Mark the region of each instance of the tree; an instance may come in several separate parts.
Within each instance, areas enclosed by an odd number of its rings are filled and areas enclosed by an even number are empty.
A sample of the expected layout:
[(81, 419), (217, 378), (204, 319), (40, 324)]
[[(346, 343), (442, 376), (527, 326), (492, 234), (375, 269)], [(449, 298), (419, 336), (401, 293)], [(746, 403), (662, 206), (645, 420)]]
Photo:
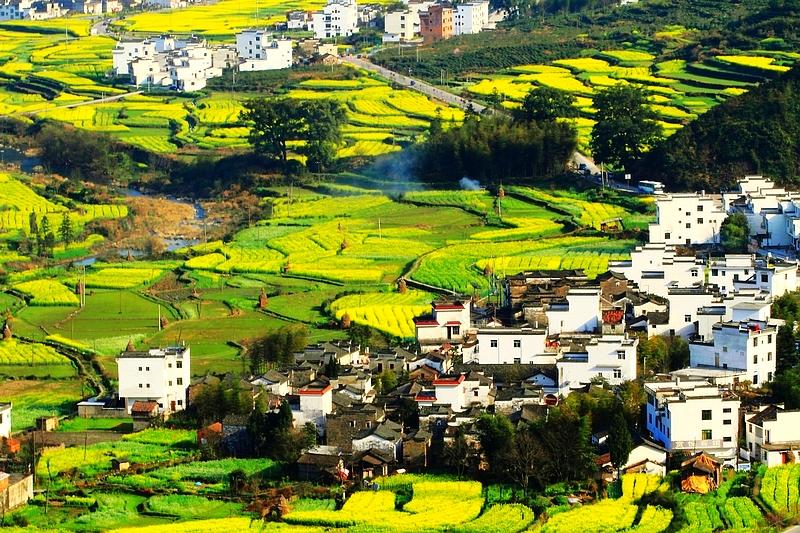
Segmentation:
[(37, 220), (37, 216), (35, 212), (31, 212), (29, 215), (29, 231), (30, 235), (36, 235), (39, 230)]
[(59, 235), (62, 242), (66, 245), (70, 244), (74, 239), (74, 232), (70, 215), (71, 214), (67, 213), (63, 217), (61, 223), (59, 227)]
[(477, 419), (476, 426), (482, 451), (489, 465), (491, 471), (496, 475), (501, 475), (510, 458), (514, 436), (514, 428), (508, 418), (502, 415), (497, 415), (483, 414)]
[(318, 171), (329, 165), (335, 157), (335, 149), (341, 141), (341, 127), (347, 118), (344, 109), (337, 101), (324, 99), (316, 100), (273, 99), (257, 98), (245, 102), (241, 118), (250, 124), (249, 142), (256, 152), (278, 161), (286, 168), (288, 160), (288, 142), (293, 141), (306, 141), (300, 151), (306, 156), (308, 166)]
[(633, 446), (631, 435), (628, 424), (625, 417), (622, 404), (618, 403), (612, 417), (611, 424), (609, 430), (609, 450), (612, 464), (617, 470), (626, 464)]
[(576, 117), (579, 111), (574, 106), (575, 98), (572, 94), (549, 87), (541, 87), (530, 90), (523, 101), (521, 108), (515, 113), (515, 117), (519, 120), (527, 122), (534, 121), (540, 122), (547, 121), (554, 121), (558, 118), (563, 117)]
[(377, 378), (378, 389), (381, 394), (386, 394), (393, 390), (397, 387), (398, 383), (397, 375), (392, 371), (383, 371)]
[(542, 457), (541, 450), (538, 442), (529, 430), (518, 430), (515, 435), (508, 463), (507, 472), (510, 479), (525, 490), (529, 488), (532, 478), (536, 477)]
[(727, 216), (723, 222), (720, 229), (720, 236), (721, 244), (726, 253), (745, 253), (747, 250), (747, 246), (749, 239), (750, 227), (746, 216), (741, 213), (734, 213)]
[(627, 169), (663, 136), (662, 128), (656, 121), (658, 115), (648, 106), (647, 95), (643, 88), (627, 84), (617, 84), (597, 93), (594, 98), (594, 107), (598, 110), (594, 117), (597, 122), (592, 130), (591, 149), (596, 161), (617, 168)]
[(673, 336), (668, 341), (668, 349), (667, 353), (669, 368), (670, 371), (681, 369), (687, 367), (690, 361), (690, 351), (688, 343), (681, 336)]
[(302, 324), (292, 324), (280, 328), (271, 332), (264, 336), (253, 341), (248, 348), (248, 353), (251, 373), (256, 374), (262, 373), (270, 366), (287, 366), (294, 363), (294, 353), (301, 350), (307, 345), (308, 335), (308, 328)]
[(796, 409), (800, 408), (800, 369), (792, 368), (778, 374), (771, 385), (775, 402), (784, 403), (787, 409)]
[(795, 327), (795, 322), (790, 320), (784, 325), (779, 327), (776, 337), (776, 370), (778, 374), (797, 366), (799, 362), (796, 344)]
[(458, 426), (456, 430), (456, 434), (450, 443), (446, 444), (443, 453), (443, 458), (446, 465), (455, 471), (459, 477), (462, 477), (469, 464), (472, 451), (467, 441), (462, 427)]

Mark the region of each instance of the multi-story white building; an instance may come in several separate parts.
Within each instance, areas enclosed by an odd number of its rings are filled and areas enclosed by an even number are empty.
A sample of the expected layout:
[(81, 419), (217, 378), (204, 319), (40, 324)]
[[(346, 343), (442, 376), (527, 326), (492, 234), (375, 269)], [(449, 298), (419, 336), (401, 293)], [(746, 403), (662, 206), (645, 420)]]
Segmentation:
[(324, 434), (327, 415), (333, 413), (333, 387), (329, 382), (323, 381), (314, 381), (299, 389), (298, 393), (300, 398), (299, 412), (293, 412), (295, 425), (300, 426), (309, 422), (315, 424), (319, 433)]
[(460, 344), (464, 340), (471, 323), (471, 302), (454, 301), (452, 302), (433, 302), (432, 307), (432, 314), (428, 316), (418, 317), (414, 319), (417, 340), (423, 352), (439, 348), (443, 343)]
[(190, 381), (190, 371), (191, 367), (190, 348), (185, 345), (160, 349), (150, 349), (146, 351), (124, 351), (117, 358), (119, 381), (119, 397), (124, 400), (128, 413), (135, 401), (157, 401), (160, 413), (170, 413), (182, 410), (186, 407), (187, 391)]
[(288, 30), (304, 30), (307, 28), (311, 18), (308, 12), (299, 10), (294, 11), (290, 11), (287, 15), (287, 21), (286, 26)]
[(595, 287), (588, 288), (570, 288), (564, 302), (553, 302), (548, 305), (545, 312), (548, 320), (548, 331), (550, 335), (565, 332), (586, 332), (599, 330), (600, 322), (600, 289)]
[(292, 40), (284, 38), (278, 39), (273, 38), (272, 33), (262, 29), (249, 29), (236, 34), (236, 50), (241, 62), (238, 67), (240, 71), (255, 71), (285, 69), (292, 67)]
[(0, 405), (0, 438), (8, 438), (11, 434), (12, 422), (12, 403), (8, 402), (2, 402)]
[(559, 393), (567, 396), (570, 391), (588, 385), (594, 378), (602, 378), (611, 384), (618, 385), (626, 381), (635, 380), (637, 376), (637, 354), (638, 338), (624, 335), (562, 335), (560, 339), (559, 355), (556, 361)]
[(772, 381), (776, 370), (776, 349), (777, 329), (775, 325), (768, 322), (754, 321), (726, 322), (713, 324), (713, 340), (706, 342), (690, 342), (690, 366), (715, 370), (727, 370), (738, 374), (739, 379), (749, 381), (755, 386), (760, 386), (764, 383)]
[(412, 40), (419, 31), (419, 17), (417, 12), (412, 12), (408, 10), (391, 11), (386, 14), (384, 18), (384, 27), (383, 42), (396, 42)]
[(637, 246), (631, 253), (631, 259), (626, 261), (611, 261), (608, 266), (609, 270), (615, 273), (622, 274), (630, 281), (634, 282), (641, 292), (666, 297), (670, 287), (689, 287), (704, 282), (704, 268), (703, 261), (698, 259), (694, 255), (688, 256), (678, 256), (674, 246), (656, 242), (652, 242), (641, 246)]
[(722, 203), (721, 197), (717, 195), (708, 195), (704, 193), (698, 194), (688, 193), (657, 195), (656, 200), (656, 222), (649, 225), (649, 243), (664, 243), (670, 245), (687, 245), (719, 243), (719, 233), (721, 225), (727, 215)]
[(46, 1), (22, 0), (0, 0), (0, 21), (11, 20), (44, 20), (58, 17), (65, 16), (69, 10), (65, 9), (58, 2)]
[(460, 3), (455, 6), (453, 17), (453, 23), (454, 35), (476, 34), (481, 32), (489, 23), (489, 1), (474, 1), (470, 2)]
[(314, 32), (315, 38), (321, 39), (352, 35), (358, 31), (358, 9), (356, 0), (329, 0), (321, 11), (317, 11), (312, 14), (311, 22), (309, 28)]
[(654, 440), (663, 444), (669, 452), (684, 451), (690, 453), (705, 451), (714, 455), (726, 463), (735, 466), (739, 425), (739, 398), (727, 388), (714, 385), (703, 379), (672, 379), (674, 380), (645, 382), (644, 388), (647, 396), (646, 413), (647, 428)]
[(545, 350), (548, 332), (544, 329), (536, 329), (527, 327), (511, 328), (500, 326), (488, 326), (478, 329), (477, 336), (478, 342), (473, 352), (473, 360), (480, 364), (527, 364), (534, 363)]
[(800, 410), (785, 410), (782, 406), (770, 405), (764, 407), (755, 415), (747, 419), (745, 436), (747, 444), (747, 449), (751, 460), (761, 462), (771, 467), (800, 461)]

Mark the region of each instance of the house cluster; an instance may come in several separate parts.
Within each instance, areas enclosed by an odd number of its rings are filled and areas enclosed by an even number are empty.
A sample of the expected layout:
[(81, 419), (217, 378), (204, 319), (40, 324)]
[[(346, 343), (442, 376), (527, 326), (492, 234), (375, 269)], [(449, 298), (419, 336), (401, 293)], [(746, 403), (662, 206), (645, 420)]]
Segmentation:
[(421, 39), (424, 43), (428, 43), (460, 35), (475, 34), (491, 27), (490, 20), (489, 2), (485, 0), (464, 2), (453, 4), (446, 2), (436, 2), (429, 0), (409, 0), (402, 9), (393, 10), (386, 13), (384, 21), (383, 42), (408, 42)]
[(198, 37), (178, 38), (168, 35), (133, 41), (118, 41), (112, 53), (114, 75), (129, 77), (131, 84), (140, 87), (160, 87), (183, 91), (195, 91), (205, 88), (209, 79), (221, 76), (224, 69), (234, 67), (241, 71), (258, 71), (290, 68), (293, 62), (292, 43), (290, 39), (274, 37), (272, 33), (263, 29), (248, 29), (237, 33), (235, 45), (209, 45), (206, 40)]
[(52, 18), (64, 16), (70, 10), (63, 6), (61, 2), (44, 0), (2, 0), (0, 3), (0, 21), (15, 20), (44, 20)]

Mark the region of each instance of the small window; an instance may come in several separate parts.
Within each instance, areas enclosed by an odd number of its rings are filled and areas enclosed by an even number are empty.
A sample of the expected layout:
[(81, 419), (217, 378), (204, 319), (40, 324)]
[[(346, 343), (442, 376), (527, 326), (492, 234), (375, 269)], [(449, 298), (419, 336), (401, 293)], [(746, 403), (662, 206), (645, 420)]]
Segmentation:
[(723, 411), (723, 413), (731, 413), (732, 411), (732, 409), (730, 408), (724, 408)]
[(670, 232), (666, 232), (665, 235), (665, 240), (669, 240), (671, 238), (671, 234)]
[(759, 355), (755, 354), (753, 356), (753, 364), (757, 364), (758, 362), (758, 356)]
[(168, 386), (171, 387), (172, 387), (173, 382), (171, 381), (172, 380), (168, 381)]
[(176, 367), (179, 369), (183, 368), (182, 367), (182, 361), (177, 361), (176, 363)]
[(490, 347), (495, 348), (498, 346), (498, 342), (496, 339), (492, 339), (491, 341), (490, 339)]
[(149, 367), (145, 367), (145, 370), (149, 372), (150, 370), (150, 368)]
[(728, 347), (727, 346), (723, 346), (722, 349), (723, 353), (726, 353), (728, 351)]
[(477, 397), (478, 395), (479, 397), (479, 391), (480, 390), (476, 389), (473, 392), (473, 396)]
[(767, 361), (771, 361), (772, 359), (772, 352), (768, 352), (767, 357)]
[(712, 420), (712, 411), (710, 410), (702, 410), (701, 413), (701, 419), (705, 421), (708, 420)]
[(723, 437), (723, 442), (732, 442), (732, 437)]
[(696, 270), (692, 270), (691, 273), (692, 277), (699, 277), (699, 272)]
[(698, 207), (697, 205), (697, 210), (698, 212), (702, 212), (704, 210), (704, 206), (703, 205), (699, 205)]
[(704, 429), (703, 431), (702, 429), (701, 436), (702, 440), (710, 440), (713, 438), (712, 434), (713, 436), (712, 430), (708, 429)]
[(698, 224), (703, 224), (703, 220), (702, 218), (698, 218), (697, 221)]
[(514, 358), (514, 364), (521, 364), (521, 358)]
[(613, 372), (613, 377), (616, 379), (618, 379), (622, 378), (622, 373), (621, 369), (614, 369)]
[(691, 321), (691, 315), (685, 315), (685, 321), (686, 323), (690, 323)]
[(146, 388), (150, 389), (148, 388), (150, 388), (150, 384), (148, 382), (146, 385)]
[(772, 335), (770, 334), (768, 334), (767, 339), (767, 343), (770, 344), (772, 343)]
[(140, 383), (139, 386), (140, 389), (143, 388), (143, 384)]
[(521, 346), (521, 340), (517, 339), (516, 338), (513, 342), (514, 349), (515, 348), (520, 348)]
[(181, 400), (177, 400), (177, 404), (178, 406), (182, 406), (183, 405), (183, 401)]
[(712, 269), (711, 273), (713, 277), (714, 276), (718, 276), (718, 270), (716, 269)]
[(625, 360), (626, 356), (625, 351), (623, 350), (618, 350), (617, 352), (617, 356), (618, 360)]
[(767, 283), (768, 281), (768, 275), (766, 274), (761, 274), (761, 282), (763, 283)]
[(688, 229), (692, 228), (691, 227), (691, 223), (686, 223), (685, 227)]
[(182, 378), (177, 378), (177, 385), (181, 386), (183, 383), (183, 382)]
[(758, 338), (756, 337), (757, 338), (753, 338), (753, 346), (756, 347), (758, 346)]
[(731, 425), (732, 423), (733, 422), (729, 419), (725, 419), (724, 421), (723, 419), (723, 425)]
[(141, 372), (143, 367), (139, 366), (141, 367), (138, 367), (138, 371), (140, 371)]
[(172, 363), (168, 363), (168, 368), (172, 368)]

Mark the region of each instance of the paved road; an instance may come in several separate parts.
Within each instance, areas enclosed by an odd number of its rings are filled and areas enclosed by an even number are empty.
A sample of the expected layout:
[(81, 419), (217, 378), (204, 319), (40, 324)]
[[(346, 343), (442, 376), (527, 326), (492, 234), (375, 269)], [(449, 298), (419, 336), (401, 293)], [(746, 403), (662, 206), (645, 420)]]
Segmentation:
[(84, 106), (116, 101), (130, 96), (141, 94), (144, 91), (139, 90), (130, 92), (107, 97), (75, 103), (56, 106), (50, 106), (30, 111), (21, 112), (20, 114), (26, 115), (30, 115), (49, 111), (54, 109), (73, 108)]
[(465, 110), (471, 107), (475, 112), (480, 113), (486, 110), (486, 106), (465, 98), (450, 93), (418, 79), (392, 71), (369, 61), (352, 56), (342, 57), (342, 61), (373, 72), (377, 73), (393, 82), (429, 96), (445, 103), (459, 107)]

